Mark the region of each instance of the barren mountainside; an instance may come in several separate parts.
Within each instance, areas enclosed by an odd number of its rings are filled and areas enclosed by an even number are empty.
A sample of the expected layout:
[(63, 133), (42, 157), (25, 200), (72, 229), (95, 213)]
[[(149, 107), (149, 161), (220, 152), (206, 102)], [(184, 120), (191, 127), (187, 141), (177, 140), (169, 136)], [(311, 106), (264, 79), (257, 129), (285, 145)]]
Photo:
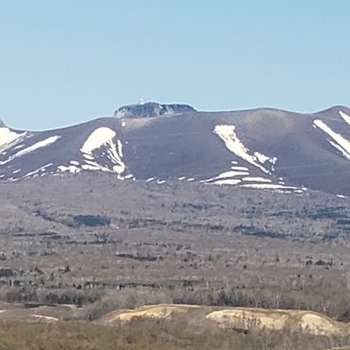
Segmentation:
[(286, 192), (300, 192), (312, 189), (342, 195), (350, 195), (350, 185), (348, 179), (350, 171), (350, 108), (338, 106), (313, 114), (302, 114), (273, 109), (261, 109), (227, 112), (199, 112), (190, 106), (181, 104), (165, 105), (154, 103), (147, 103), (120, 107), (110, 118), (102, 118), (66, 128), (40, 132), (13, 130), (0, 122), (0, 180), (15, 181), (34, 177), (53, 176), (68, 173), (79, 173), (87, 171), (100, 171), (114, 173), (119, 180), (130, 181), (134, 179), (161, 184), (169, 181), (182, 182), (199, 182), (205, 184), (227, 185), (258, 189), (269, 189)]

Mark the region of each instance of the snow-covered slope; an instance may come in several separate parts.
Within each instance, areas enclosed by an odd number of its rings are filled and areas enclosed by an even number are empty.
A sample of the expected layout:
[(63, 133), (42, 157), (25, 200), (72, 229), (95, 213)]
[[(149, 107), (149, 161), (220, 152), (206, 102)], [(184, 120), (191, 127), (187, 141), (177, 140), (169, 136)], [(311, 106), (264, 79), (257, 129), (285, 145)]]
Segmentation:
[(290, 192), (301, 192), (309, 188), (350, 196), (350, 185), (348, 179), (350, 172), (350, 109), (343, 107), (335, 107), (313, 114), (299, 114), (270, 109), (233, 112), (198, 112), (188, 105), (163, 105), (151, 103), (121, 107), (111, 118), (103, 118), (67, 128), (42, 132), (29, 132), (13, 130), (0, 124), (0, 179), (6, 181), (17, 181), (39, 176), (54, 176), (80, 173), (84, 171), (100, 171), (115, 174), (117, 180), (140, 180), (161, 184), (169, 182), (197, 182), (206, 185), (227, 185)]
[(123, 162), (122, 145), (117, 136), (117, 132), (108, 126), (94, 127), (95, 122), (80, 125), (76, 127), (40, 133), (18, 133), (5, 128), (0, 128), (0, 142), (3, 144), (0, 147), (0, 178), (12, 181), (16, 181), (20, 179), (26, 179), (37, 176), (56, 175), (66, 173), (78, 173), (85, 170), (95, 170), (115, 173), (118, 178), (122, 179), (126, 168)]

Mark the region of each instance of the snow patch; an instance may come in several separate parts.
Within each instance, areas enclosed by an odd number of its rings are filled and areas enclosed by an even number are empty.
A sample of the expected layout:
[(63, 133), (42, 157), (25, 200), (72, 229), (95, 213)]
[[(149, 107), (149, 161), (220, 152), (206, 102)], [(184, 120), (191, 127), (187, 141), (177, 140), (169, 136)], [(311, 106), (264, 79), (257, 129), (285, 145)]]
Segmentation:
[(14, 148), (15, 150), (23, 148), (25, 145), (23, 144), (21, 144), (15, 147)]
[(254, 155), (258, 160), (259, 162), (263, 164), (271, 158), (261, 153), (257, 152), (255, 152)]
[(121, 158), (122, 156), (123, 158), (122, 144), (120, 140), (117, 140), (118, 152)]
[(243, 184), (242, 187), (260, 189), (279, 189), (294, 190), (298, 190), (302, 191), (299, 189), (298, 189), (295, 187), (284, 186), (276, 184)]
[(87, 154), (83, 154), (84, 158), (90, 160), (94, 160), (94, 157), (91, 155)]
[(39, 171), (40, 173), (41, 168), (40, 168), (38, 169), (37, 169), (33, 171), (27, 173), (24, 177), (25, 179), (33, 176), (38, 174)]
[(49, 163), (40, 168), (43, 172), (46, 168), (47, 168), (53, 165), (53, 163)]
[(249, 172), (237, 171), (229, 171), (222, 173), (215, 177), (204, 180), (201, 180), (202, 183), (210, 183), (215, 182), (215, 183), (219, 180), (230, 178), (238, 176), (244, 176), (249, 175)]
[(315, 125), (324, 132), (330, 136), (333, 140), (334, 141), (328, 140), (330, 144), (341, 152), (346, 159), (350, 160), (350, 142), (342, 136), (339, 134), (335, 132), (323, 122), (322, 121), (317, 119), (318, 120), (314, 120), (314, 125)]
[(258, 168), (264, 172), (270, 174), (269, 170), (261, 165), (269, 161), (273, 164), (275, 164), (278, 158), (274, 157), (269, 157), (259, 152), (255, 152), (254, 155), (249, 154), (249, 149), (242, 143), (238, 137), (235, 132), (235, 125), (216, 125), (214, 129), (214, 133), (218, 135), (224, 142), (227, 148), (233, 153), (237, 156)]
[(350, 125), (350, 116), (349, 116), (343, 112), (341, 111), (339, 111), (339, 113), (343, 120), (349, 125)]
[[(83, 169), (88, 170), (94, 170), (111, 171), (115, 172), (119, 175), (123, 173), (126, 167), (122, 160), (123, 155), (122, 150), (122, 143), (117, 139), (117, 145), (112, 141), (116, 136), (116, 132), (109, 128), (105, 127), (100, 127), (92, 132), (88, 138), (84, 143), (81, 149), (81, 151), (86, 159), (90, 159), (90, 161), (86, 161), (87, 165), (82, 165)], [(112, 170), (105, 166), (101, 166), (101, 165), (97, 163), (93, 155), (93, 151), (102, 147), (103, 146), (107, 146), (107, 156), (112, 163), (114, 164)]]
[(84, 143), (81, 149), (82, 152), (86, 154), (91, 154), (94, 150), (99, 148), (104, 145), (108, 144), (110, 140), (114, 138), (117, 135), (114, 131), (109, 128), (105, 127), (100, 127), (92, 132)]
[(54, 164), (50, 163), (37, 169), (31, 172), (29, 172), (22, 178), (27, 179), (31, 177), (35, 177), (38, 176), (39, 171), (40, 172), (44, 172), (46, 169), (47, 168), (53, 165)]
[(70, 164), (78, 166), (79, 165), (81, 164), (77, 161), (70, 161)]
[(20, 134), (16, 133), (5, 127), (0, 127), (0, 147), (13, 141), (20, 137), (23, 134)]
[(222, 179), (224, 180), (219, 180), (214, 182), (215, 185), (236, 185), (240, 183), (242, 181), (238, 179)]
[(32, 152), (36, 150), (47, 146), (54, 143), (59, 139), (62, 137), (57, 135), (56, 136), (52, 136), (44, 140), (38, 142), (33, 145), (21, 150), (14, 155), (14, 157), (19, 157), (27, 154)]
[(233, 170), (244, 171), (248, 171), (250, 170), (246, 167), (236, 166), (232, 166), (231, 169)]
[(82, 167), (83, 170), (101, 170), (98, 166), (94, 166), (87, 164), (83, 164)]
[(26, 148), (21, 150), (7, 159), (6, 161), (0, 162), (0, 165), (3, 165), (7, 163), (12, 161), (13, 159), (24, 156), (30, 153), (39, 149), (47, 146), (54, 143), (59, 139), (62, 137), (60, 136), (52, 136), (44, 140), (38, 142)]
[(57, 170), (61, 172), (63, 172), (78, 173), (82, 170), (74, 165), (64, 166), (65, 165), (61, 165), (57, 167)]
[(250, 182), (261, 182), (270, 183), (273, 182), (269, 179), (264, 178), (260, 177), (245, 177), (241, 180), (243, 181)]

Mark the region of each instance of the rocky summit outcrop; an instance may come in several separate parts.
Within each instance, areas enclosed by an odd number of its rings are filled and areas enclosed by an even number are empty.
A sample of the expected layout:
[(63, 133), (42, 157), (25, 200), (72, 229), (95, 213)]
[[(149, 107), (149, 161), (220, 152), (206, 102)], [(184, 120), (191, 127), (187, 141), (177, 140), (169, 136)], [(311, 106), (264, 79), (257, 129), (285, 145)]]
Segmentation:
[(191, 106), (186, 104), (161, 104), (154, 102), (149, 102), (147, 103), (141, 103), (124, 106), (120, 107), (114, 112), (114, 116), (118, 118), (150, 118), (189, 112), (193, 112), (197, 111)]

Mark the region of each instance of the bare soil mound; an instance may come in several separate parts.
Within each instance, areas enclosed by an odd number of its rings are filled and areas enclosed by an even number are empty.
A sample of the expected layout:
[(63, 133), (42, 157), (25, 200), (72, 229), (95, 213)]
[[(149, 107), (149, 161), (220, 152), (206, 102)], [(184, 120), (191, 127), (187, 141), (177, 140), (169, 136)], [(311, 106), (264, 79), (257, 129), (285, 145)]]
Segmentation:
[[(196, 318), (196, 323), (201, 324), (206, 321), (211, 321), (221, 328), (232, 329), (247, 331), (254, 331), (269, 330), (280, 331), (289, 330), (305, 334), (330, 336), (335, 335), (340, 336), (348, 334), (350, 330), (350, 326), (344, 323), (338, 322), (330, 318), (318, 313), (308, 311), (292, 310), (270, 310), (250, 308), (223, 308), (187, 305), (176, 305), (165, 304), (161, 305), (155, 305), (145, 306), (132, 310), (121, 310), (110, 312), (99, 321), (104, 324), (111, 324), (121, 322), (129, 322), (136, 319), (148, 318), (149, 319), (164, 319), (173, 318), (182, 319), (188, 321), (190, 312), (192, 317)], [(194, 323), (193, 318), (190, 323)]]

